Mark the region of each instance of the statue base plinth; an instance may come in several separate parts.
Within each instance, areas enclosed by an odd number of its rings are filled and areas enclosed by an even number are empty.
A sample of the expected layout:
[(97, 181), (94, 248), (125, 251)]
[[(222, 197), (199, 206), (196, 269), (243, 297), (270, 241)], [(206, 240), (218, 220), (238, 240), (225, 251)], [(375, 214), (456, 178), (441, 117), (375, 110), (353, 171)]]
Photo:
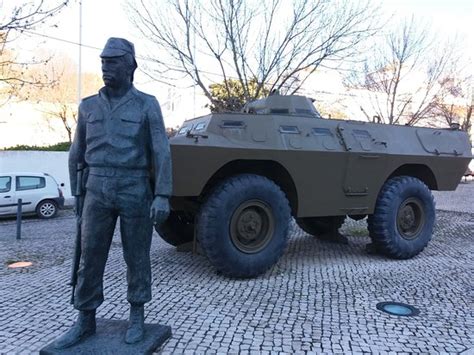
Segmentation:
[(63, 355), (70, 354), (108, 354), (112, 355), (131, 354), (151, 354), (167, 340), (172, 334), (171, 327), (157, 324), (145, 324), (145, 332), (143, 340), (135, 344), (127, 344), (124, 340), (125, 335), (128, 325), (128, 321), (118, 320), (97, 319), (97, 330), (95, 334), (66, 349), (58, 350), (53, 348), (53, 342), (40, 350), (40, 355), (48, 355), (59, 354)]

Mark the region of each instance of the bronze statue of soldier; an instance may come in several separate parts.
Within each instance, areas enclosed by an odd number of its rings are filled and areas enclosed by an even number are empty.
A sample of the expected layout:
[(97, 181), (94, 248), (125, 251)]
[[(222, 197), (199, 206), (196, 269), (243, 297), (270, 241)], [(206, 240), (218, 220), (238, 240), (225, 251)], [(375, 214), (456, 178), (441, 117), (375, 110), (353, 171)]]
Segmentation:
[[(151, 300), (151, 280), (150, 251), (153, 223), (158, 224), (166, 220), (169, 213), (169, 197), (172, 191), (170, 150), (160, 107), (155, 97), (138, 91), (133, 85), (134, 72), (137, 67), (134, 44), (122, 38), (109, 38), (101, 55), (104, 86), (98, 94), (83, 99), (80, 105), (76, 133), (69, 155), (69, 167), (71, 183), (71, 190), (77, 199), (83, 199), (82, 213), (78, 210), (80, 221), (80, 262), (77, 274), (77, 284), (73, 297), (73, 305), (79, 312), (77, 321), (69, 330), (55, 341), (54, 346), (58, 349), (67, 348), (96, 332), (96, 310), (103, 301), (103, 274), (117, 219), (120, 216), (120, 230), (124, 256), (127, 266), (127, 299), (130, 304), (130, 314), (129, 325), (125, 335), (125, 342), (131, 344), (141, 341), (144, 335), (144, 304)], [(87, 177), (84, 181), (77, 181), (77, 175)]]

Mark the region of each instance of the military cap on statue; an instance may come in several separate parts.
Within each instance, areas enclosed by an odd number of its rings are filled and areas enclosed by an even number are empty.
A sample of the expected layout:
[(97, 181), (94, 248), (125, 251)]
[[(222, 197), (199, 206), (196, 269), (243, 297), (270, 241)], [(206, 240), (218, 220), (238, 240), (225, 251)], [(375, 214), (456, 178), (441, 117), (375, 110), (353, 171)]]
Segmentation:
[(135, 59), (135, 51), (134, 44), (125, 39), (112, 37), (108, 39), (106, 44), (100, 56), (101, 57), (118, 57), (122, 56), (126, 54), (131, 54)]

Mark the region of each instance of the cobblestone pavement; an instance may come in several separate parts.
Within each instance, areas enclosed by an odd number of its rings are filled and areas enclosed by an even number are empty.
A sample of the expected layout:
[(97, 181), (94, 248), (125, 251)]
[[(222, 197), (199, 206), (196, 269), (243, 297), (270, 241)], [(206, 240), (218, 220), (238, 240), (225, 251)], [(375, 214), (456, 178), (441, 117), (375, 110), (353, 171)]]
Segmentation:
[[(369, 241), (364, 221), (346, 221), (341, 232), (349, 237), (349, 246), (324, 243), (293, 226), (288, 249), (276, 266), (259, 278), (248, 280), (231, 280), (218, 275), (203, 256), (180, 253), (157, 237), (153, 241), (152, 256), (154, 299), (146, 307), (146, 322), (158, 322), (172, 326), (173, 336), (160, 348), (162, 353), (321, 353), (383, 353), (388, 352), (459, 353), (474, 347), (472, 295), (474, 214), (448, 211), (437, 211), (437, 223), (432, 242), (421, 254), (411, 260), (397, 261), (366, 253), (365, 246)], [(27, 218), (23, 224), (23, 238), (15, 241), (15, 220), (0, 220), (0, 353), (35, 353), (66, 330), (74, 321), (75, 313), (69, 303), (70, 289), (67, 285), (71, 265), (74, 225), (73, 211), (62, 211), (59, 217), (49, 221)], [(99, 309), (98, 316), (110, 319), (126, 319), (128, 314), (126, 298), (125, 269), (120, 242), (116, 235), (112, 246), (105, 276), (105, 302)], [(387, 315), (375, 309), (376, 303), (390, 300), (407, 303), (421, 309), (418, 317), (399, 317)], [(20, 260), (32, 261), (33, 266), (23, 269), (8, 269), (7, 264)], [(460, 192), (472, 203), (474, 182)], [(437, 196), (438, 206), (443, 203), (443, 196)]]
[(469, 213), (474, 214), (474, 181), (471, 177), (469, 180), (463, 180), (458, 186), (455, 192), (449, 191), (433, 191), (433, 196), (434, 194), (437, 209), (460, 212), (465, 212)]

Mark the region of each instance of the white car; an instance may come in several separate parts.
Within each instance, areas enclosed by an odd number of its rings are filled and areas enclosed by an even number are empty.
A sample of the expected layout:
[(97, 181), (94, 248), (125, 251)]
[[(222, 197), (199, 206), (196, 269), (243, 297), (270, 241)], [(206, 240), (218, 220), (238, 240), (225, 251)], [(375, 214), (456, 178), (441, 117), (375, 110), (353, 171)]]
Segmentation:
[(0, 216), (16, 215), (18, 206), (18, 200), (22, 199), (22, 212), (26, 214), (35, 213), (41, 218), (53, 218), (57, 213), (58, 209), (64, 207), (64, 196), (57, 182), (51, 175), (44, 173), (31, 173), (0, 173)]

